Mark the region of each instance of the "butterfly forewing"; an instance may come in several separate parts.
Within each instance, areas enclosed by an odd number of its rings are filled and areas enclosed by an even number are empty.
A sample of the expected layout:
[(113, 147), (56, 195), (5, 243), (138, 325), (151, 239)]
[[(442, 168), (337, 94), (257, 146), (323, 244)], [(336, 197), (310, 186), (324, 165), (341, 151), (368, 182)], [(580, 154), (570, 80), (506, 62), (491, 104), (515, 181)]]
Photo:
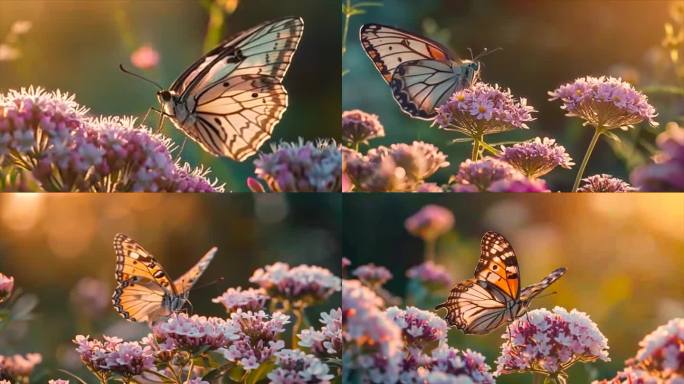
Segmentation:
[(174, 123), (207, 151), (218, 156), (226, 156), (240, 162), (254, 154), (272, 134), (274, 127), (280, 120), (288, 105), (287, 93), (281, 82), (288, 69), (303, 32), (303, 22), (301, 18), (286, 18), (260, 24), (228, 40), (196, 62), (172, 85), (171, 89), (180, 96), (178, 103), (184, 104), (190, 112), (192, 118), (181, 121), (175, 119)]
[(509, 242), (500, 234), (493, 232), (486, 232), (481, 241), (481, 256), (475, 271), (475, 276), (479, 279), (490, 283), (496, 286), (512, 298), (517, 299), (520, 291), (518, 262), (514, 251)]

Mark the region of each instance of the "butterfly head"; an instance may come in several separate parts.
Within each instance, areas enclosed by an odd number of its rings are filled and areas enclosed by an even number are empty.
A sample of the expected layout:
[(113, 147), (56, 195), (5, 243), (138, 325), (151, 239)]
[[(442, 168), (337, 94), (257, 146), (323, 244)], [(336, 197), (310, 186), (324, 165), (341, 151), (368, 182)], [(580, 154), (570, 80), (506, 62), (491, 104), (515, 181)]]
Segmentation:
[(162, 90), (157, 92), (157, 97), (160, 104), (162, 108), (163, 113), (167, 116), (174, 118), (182, 122), (186, 120), (189, 114), (186, 103), (181, 102), (179, 95), (174, 91), (166, 90)]
[(464, 60), (461, 65), (465, 66), (465, 75), (464, 75), (467, 79), (469, 84), (476, 83), (479, 78), (481, 67), (479, 61), (473, 60)]

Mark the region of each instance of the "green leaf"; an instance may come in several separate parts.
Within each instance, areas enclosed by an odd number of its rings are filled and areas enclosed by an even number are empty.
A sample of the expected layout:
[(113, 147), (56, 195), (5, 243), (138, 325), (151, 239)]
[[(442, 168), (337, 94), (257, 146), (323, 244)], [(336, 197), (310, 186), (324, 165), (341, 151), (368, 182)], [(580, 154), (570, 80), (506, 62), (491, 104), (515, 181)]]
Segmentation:
[(276, 367), (275, 363), (272, 361), (268, 361), (263, 363), (255, 370), (251, 371), (247, 377), (246, 382), (248, 384), (255, 384), (266, 377), (266, 375)]
[(229, 378), (235, 382), (242, 382), (245, 375), (245, 371), (241, 366), (237, 365), (235, 365), (228, 370), (227, 375)]

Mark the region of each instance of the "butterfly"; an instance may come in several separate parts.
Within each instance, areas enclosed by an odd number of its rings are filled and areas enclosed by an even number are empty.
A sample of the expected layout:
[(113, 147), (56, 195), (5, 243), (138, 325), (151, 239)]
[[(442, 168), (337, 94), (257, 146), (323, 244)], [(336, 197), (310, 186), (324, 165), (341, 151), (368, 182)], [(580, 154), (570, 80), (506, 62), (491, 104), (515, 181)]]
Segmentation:
[(378, 24), (364, 24), (360, 30), (360, 40), (365, 51), (391, 89), (395, 100), (399, 105), (402, 111), (417, 119), (431, 120), (437, 115), (436, 108), (446, 102), (454, 92), (468, 87), (478, 81), (481, 65), (475, 60), (460, 60), (445, 47), (436, 42), (400, 29)]
[(157, 92), (163, 115), (169, 117), (175, 126), (186, 134), (206, 151), (216, 156), (224, 156), (240, 162), (255, 154), (272, 133), (275, 125), (279, 122), (288, 105), (288, 96), (282, 82), (301, 38), (304, 26), (302, 18), (289, 17), (260, 24), (230, 38), (192, 64), (168, 89)]
[(126, 320), (142, 322), (152, 322), (160, 317), (169, 315), (180, 311), (187, 302), (190, 290), (205, 271), (215, 255), (217, 248), (213, 247), (189, 270), (179, 278), (172, 282), (163, 268), (155, 258), (139, 244), (124, 234), (116, 234), (113, 244), (116, 257), (115, 279), (117, 284), (112, 299), (115, 310)]
[(520, 283), (518, 262), (512, 246), (502, 235), (492, 231), (484, 233), (481, 243), (481, 254), (474, 277), (457, 284), (452, 290), (446, 302), (439, 305), (435, 309), (446, 308), (447, 313), (445, 318), (450, 326), (455, 326), (467, 334), (486, 334), (504, 324), (508, 324), (525, 313), (532, 299), (557, 280), (567, 271), (564, 267), (556, 269), (540, 282), (530, 285), (520, 291)]

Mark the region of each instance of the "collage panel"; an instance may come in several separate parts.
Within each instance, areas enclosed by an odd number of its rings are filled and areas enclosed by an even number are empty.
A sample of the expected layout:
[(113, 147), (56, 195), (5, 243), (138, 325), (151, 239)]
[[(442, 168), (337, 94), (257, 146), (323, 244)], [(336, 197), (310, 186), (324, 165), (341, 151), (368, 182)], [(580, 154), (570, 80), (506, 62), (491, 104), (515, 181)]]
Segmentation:
[(283, 382), (297, 374), (294, 367), (306, 366), (309, 382), (326, 382), (340, 376), (340, 365), (330, 361), (341, 352), (341, 342), (334, 338), (341, 325), (341, 253), (341, 200), (338, 194), (298, 195), (292, 194), (215, 196), (201, 195), (101, 195), (79, 196), (36, 194), (0, 195), (0, 351), (0, 383), (9, 383), (136, 383), (254, 383)]
[(343, 283), (343, 307), (345, 318), (344, 383), (409, 383), (675, 383), (682, 378), (681, 350), (684, 321), (684, 293), (680, 274), (684, 267), (684, 196), (677, 194), (498, 194), (447, 195), (443, 194), (347, 195), (344, 202), (343, 254), (345, 258), (345, 279)]
[(344, 1), (342, 128), (345, 167), (344, 192), (580, 192), (684, 191), (682, 155), (683, 73), (681, 59), (684, 8), (681, 1), (605, 1), (583, 0), (557, 2), (482, 0), (475, 1), (413, 0), (354, 1)]
[(341, 25), (339, 6), (335, 1), (302, 0), (277, 2), (268, 0), (153, 1), (5, 0), (0, 2), (0, 154), (3, 191), (178, 192), (237, 192), (260, 191), (289, 192), (328, 192), (340, 190), (341, 158), (338, 146), (341, 89), (339, 60)]

